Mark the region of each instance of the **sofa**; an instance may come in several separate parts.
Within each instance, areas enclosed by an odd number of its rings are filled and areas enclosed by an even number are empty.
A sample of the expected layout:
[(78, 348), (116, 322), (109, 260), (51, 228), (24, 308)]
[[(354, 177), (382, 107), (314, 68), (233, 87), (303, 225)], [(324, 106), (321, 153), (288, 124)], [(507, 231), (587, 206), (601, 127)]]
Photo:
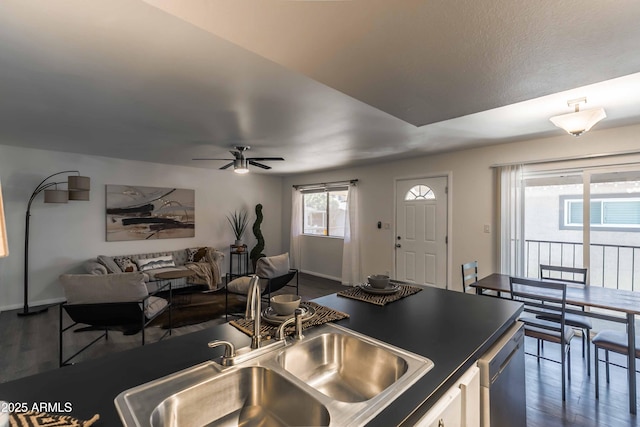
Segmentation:
[(179, 250), (126, 255), (101, 255), (96, 258), (86, 261), (84, 265), (86, 271), (90, 274), (99, 275), (139, 271), (143, 273), (144, 280), (150, 292), (154, 292), (161, 285), (162, 280), (156, 278), (157, 273), (179, 270), (192, 270), (195, 274), (186, 280), (175, 280), (172, 284), (173, 288), (196, 285), (205, 285), (211, 290), (217, 290), (223, 287), (221, 274), (224, 257), (223, 253), (211, 247), (193, 247)]

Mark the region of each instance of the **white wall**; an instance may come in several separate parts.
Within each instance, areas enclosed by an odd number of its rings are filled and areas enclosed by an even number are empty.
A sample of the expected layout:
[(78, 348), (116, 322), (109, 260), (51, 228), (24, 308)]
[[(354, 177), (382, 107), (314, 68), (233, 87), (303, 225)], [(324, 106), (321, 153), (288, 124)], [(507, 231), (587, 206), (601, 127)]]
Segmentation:
[(341, 281), (342, 260), (343, 248), (343, 239), (319, 236), (301, 236), (301, 266), (299, 267), (302, 272), (308, 273), (334, 280)]
[[(288, 177), (283, 182), (283, 194), (290, 194), (292, 185), (355, 179), (359, 179), (363, 275), (387, 270), (394, 271), (394, 179), (452, 172), (452, 179), (449, 185), (449, 195), (452, 199), (452, 233), (449, 237), (452, 253), (449, 281), (453, 289), (461, 289), (459, 267), (462, 263), (474, 260), (479, 260), (479, 275), (484, 276), (498, 270), (499, 260), (497, 238), (497, 202), (495, 196), (495, 176), (491, 165), (558, 158), (567, 158), (597, 154), (637, 150), (640, 146), (637, 136), (640, 132), (640, 125), (589, 132), (578, 139), (559, 132), (558, 137), (517, 142), (435, 155), (419, 156), (408, 160), (394, 161), (376, 165), (343, 169), (324, 173), (304, 174)], [(290, 195), (283, 199), (283, 243), (288, 244), (290, 236), (290, 225), (291, 204)], [(391, 229), (387, 230), (375, 228), (378, 221), (392, 223)], [(491, 234), (484, 233), (483, 228), (485, 224), (491, 225)]]
[[(265, 253), (269, 255), (282, 253), (282, 192), (282, 178), (256, 174), (238, 175), (228, 171), (173, 166), (77, 154), (64, 153), (0, 145), (0, 176), (4, 197), (10, 255), (6, 258), (0, 258), (0, 310), (22, 307), (25, 216), (28, 199), (39, 182), (48, 175), (64, 170), (79, 170), (82, 175), (91, 177), (91, 202), (70, 202), (65, 205), (44, 204), (41, 193), (31, 207), (29, 287), (31, 305), (58, 301), (64, 296), (56, 278), (61, 274), (69, 272), (82, 272), (82, 262), (100, 254), (112, 255), (140, 253), (163, 250), (172, 250), (203, 245), (215, 247), (226, 252), (225, 271), (228, 267), (229, 244), (233, 243), (234, 236), (225, 217), (230, 211), (246, 207), (250, 212), (250, 224), (244, 240), (251, 248), (256, 242), (250, 228), (255, 218), (254, 208), (257, 203), (263, 203), (264, 220), (261, 228), (266, 242)], [(196, 205), (196, 225), (194, 238), (168, 239), (128, 242), (105, 242), (105, 184), (171, 187), (195, 189)]]

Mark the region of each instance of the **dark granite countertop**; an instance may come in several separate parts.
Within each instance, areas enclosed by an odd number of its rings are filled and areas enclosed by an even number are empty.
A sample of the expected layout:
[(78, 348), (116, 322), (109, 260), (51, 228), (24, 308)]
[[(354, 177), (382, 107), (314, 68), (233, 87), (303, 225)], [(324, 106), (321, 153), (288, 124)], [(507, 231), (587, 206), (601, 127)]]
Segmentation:
[[(493, 343), (515, 321), (521, 310), (521, 304), (489, 297), (464, 294), (426, 287), (421, 292), (382, 307), (351, 299), (331, 295), (314, 300), (319, 303), (350, 314), (350, 318), (337, 322), (343, 326), (429, 358), (434, 362), (435, 367), (370, 422), (369, 426), (387, 426), (400, 424), (419, 406), (426, 401), (425, 407), (432, 405)], [(112, 399), (124, 390), (222, 355), (222, 348), (210, 349), (205, 345), (211, 340), (220, 339), (232, 341), (239, 347), (249, 345), (249, 338), (231, 326), (226, 324), (59, 369), (0, 384), (0, 400), (31, 404), (41, 402), (69, 402), (72, 406), (71, 415), (83, 419), (88, 419), (98, 412), (101, 418), (96, 427), (121, 425)]]

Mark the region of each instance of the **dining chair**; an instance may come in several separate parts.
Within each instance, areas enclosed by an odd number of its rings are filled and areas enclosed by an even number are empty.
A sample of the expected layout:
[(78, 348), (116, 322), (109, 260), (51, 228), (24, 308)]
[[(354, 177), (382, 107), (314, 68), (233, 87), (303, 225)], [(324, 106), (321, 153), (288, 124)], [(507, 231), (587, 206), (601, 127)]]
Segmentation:
[[(543, 359), (561, 364), (562, 374), (562, 401), (566, 400), (566, 378), (570, 379), (571, 368), (570, 355), (570, 342), (574, 335), (574, 330), (565, 324), (566, 296), (566, 284), (558, 282), (544, 282), (539, 280), (510, 277), (510, 285), (511, 299), (524, 303), (524, 312), (530, 316), (521, 316), (519, 320), (525, 324), (525, 335), (540, 341), (546, 341), (559, 344), (561, 349), (561, 357), (560, 362), (554, 359), (547, 358), (540, 355), (540, 345), (536, 354), (528, 353), (527, 354), (536, 356), (538, 360)], [(546, 313), (555, 315), (559, 321), (550, 321), (536, 317)]]
[[(473, 261), (461, 265), (462, 284), (462, 288), (464, 293), (468, 293), (470, 285), (478, 281), (478, 261)], [(482, 290), (482, 295), (493, 296), (497, 296), (492, 291), (486, 290)], [(498, 298), (501, 293), (497, 293)]]
[[(558, 281), (570, 284), (576, 286), (586, 286), (587, 269), (583, 268), (559, 266), (540, 264), (540, 278), (544, 281)], [(584, 358), (586, 352), (587, 360), (587, 371), (589, 377), (590, 375), (591, 360), (590, 356), (591, 338), (590, 334), (593, 327), (590, 318), (580, 315), (568, 313), (565, 318), (566, 325), (576, 328), (581, 330), (582, 340), (582, 357)], [(548, 320), (555, 320), (551, 314), (539, 315), (539, 317)], [(575, 307), (583, 311), (585, 307)]]
[[(592, 341), (594, 345), (595, 365), (595, 385), (596, 391), (595, 395), (597, 400), (599, 397), (599, 350), (604, 348), (605, 352), (606, 382), (610, 383), (609, 367), (610, 363), (609, 358), (609, 351), (627, 356), (628, 352), (628, 337), (626, 333), (612, 330), (602, 330), (594, 336)], [(636, 344), (635, 357), (640, 359), (640, 336), (636, 336)]]

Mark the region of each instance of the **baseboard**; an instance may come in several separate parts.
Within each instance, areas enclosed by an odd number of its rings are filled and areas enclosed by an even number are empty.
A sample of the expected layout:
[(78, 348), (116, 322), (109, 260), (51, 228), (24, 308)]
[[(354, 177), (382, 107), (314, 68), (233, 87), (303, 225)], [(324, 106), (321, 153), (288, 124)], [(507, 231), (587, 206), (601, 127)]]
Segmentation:
[[(28, 307), (32, 308), (49, 305), (53, 305), (58, 304), (66, 300), (63, 296), (58, 298), (54, 298), (45, 300), (30, 302)], [(23, 308), (23, 304), (22, 303), (16, 304), (4, 306), (0, 306), (0, 312), (10, 311)]]
[(301, 269), (300, 272), (303, 273), (327, 279), (336, 281), (341, 283), (342, 281), (341, 277), (336, 277), (324, 274), (306, 270)]

